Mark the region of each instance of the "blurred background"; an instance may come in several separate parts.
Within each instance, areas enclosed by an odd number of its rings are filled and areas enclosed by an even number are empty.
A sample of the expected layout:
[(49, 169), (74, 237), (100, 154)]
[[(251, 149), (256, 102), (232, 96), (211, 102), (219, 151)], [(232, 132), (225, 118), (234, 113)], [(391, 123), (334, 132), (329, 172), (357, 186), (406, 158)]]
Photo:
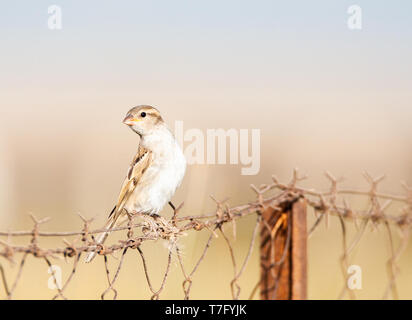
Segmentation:
[[(137, 149), (138, 136), (120, 122), (130, 107), (141, 104), (156, 105), (172, 129), (176, 121), (183, 121), (185, 129), (261, 129), (260, 172), (253, 176), (240, 175), (241, 165), (190, 165), (182, 186), (173, 199), (174, 204), (186, 202), (181, 215), (209, 213), (216, 207), (209, 194), (221, 199), (228, 197), (230, 206), (254, 200), (249, 184), (270, 183), (272, 173), (284, 181), (289, 179), (295, 166), (310, 177), (303, 185), (321, 190), (329, 187), (322, 173), (326, 170), (346, 178), (345, 185), (355, 188), (367, 188), (361, 172), (388, 175), (382, 191), (401, 194), (400, 180), (412, 183), (411, 120), (412, 102), (412, 4), (401, 0), (311, 1), (143, 1), (27, 1), (0, 2), (0, 36), (2, 40), (0, 66), (0, 230), (25, 230), (32, 226), (28, 213), (53, 219), (42, 229), (49, 231), (72, 231), (81, 229), (81, 221), (76, 214), (97, 218), (93, 226), (100, 227), (115, 202), (128, 166)], [(342, 252), (337, 219), (331, 219), (329, 227), (321, 226), (309, 240), (309, 299), (335, 299), (344, 284), (338, 261)], [(350, 262), (362, 267), (362, 289), (355, 292), (359, 298), (380, 298), (387, 282), (385, 263), (389, 254), (387, 235), (379, 230), (368, 232)], [(223, 239), (217, 239), (194, 278), (191, 297), (197, 299), (222, 299), (231, 297), (229, 284), (233, 273), (229, 254)], [(97, 298), (106, 287), (103, 258), (99, 257), (90, 265), (80, 264), (77, 275), (67, 289), (67, 296), (78, 299)], [(116, 286), (120, 299), (150, 298), (139, 256), (133, 252), (126, 260)], [(47, 299), (55, 294), (46, 286), (50, 275), (44, 262), (29, 258), (15, 297)], [(159, 242), (144, 245), (154, 285), (159, 287), (167, 256), (167, 247)], [(207, 232), (189, 234), (182, 241), (185, 262), (189, 269), (197, 260), (208, 236)], [(400, 261), (399, 293), (401, 298), (412, 299), (412, 257), (409, 245)], [(260, 276), (257, 250), (240, 281), (242, 288), (241, 298), (246, 298)], [(239, 222), (235, 249), (240, 259), (246, 254), (254, 219), (246, 218)], [(176, 258), (162, 298), (183, 298), (182, 279)], [(362, 7), (362, 30), (350, 30), (347, 25), (349, 6), (354, 4)], [(59, 5), (62, 10), (62, 30), (49, 30), (49, 5)], [(70, 263), (57, 259), (53, 263), (62, 267), (64, 279), (70, 273)], [(61, 239), (50, 239), (42, 242), (45, 247), (63, 246)], [(18, 268), (2, 260), (7, 272), (14, 277)], [(173, 213), (166, 207), (163, 214), (168, 217)], [(13, 239), (14, 243), (23, 243), (28, 239)], [(309, 226), (315, 219), (310, 215), (308, 219)]]

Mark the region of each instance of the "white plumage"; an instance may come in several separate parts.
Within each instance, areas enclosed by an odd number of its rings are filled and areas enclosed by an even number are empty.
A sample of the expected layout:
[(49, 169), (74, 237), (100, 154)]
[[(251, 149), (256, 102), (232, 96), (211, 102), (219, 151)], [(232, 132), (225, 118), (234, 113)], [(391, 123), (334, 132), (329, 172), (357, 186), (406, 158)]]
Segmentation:
[(126, 203), (124, 208), (129, 212), (141, 212), (153, 214), (158, 214), (166, 204), (170, 201), (176, 190), (180, 185), (185, 174), (186, 166), (186, 161), (183, 153), (181, 149), (170, 130), (165, 125), (158, 128), (148, 135), (143, 136), (140, 142), (141, 146), (151, 151), (152, 155), (152, 161), (150, 165), (142, 176), (135, 190)]

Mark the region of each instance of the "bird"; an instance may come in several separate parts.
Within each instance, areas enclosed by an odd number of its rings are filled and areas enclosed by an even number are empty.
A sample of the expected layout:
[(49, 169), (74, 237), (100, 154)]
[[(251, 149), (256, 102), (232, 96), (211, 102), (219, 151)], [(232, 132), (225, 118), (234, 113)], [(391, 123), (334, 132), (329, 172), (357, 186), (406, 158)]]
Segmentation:
[[(148, 105), (139, 105), (129, 110), (123, 122), (137, 134), (140, 138), (138, 150), (130, 165), (120, 191), (117, 202), (110, 214), (104, 227), (105, 232), (100, 233), (96, 240), (96, 244), (103, 244), (113, 227), (121, 223), (119, 220), (127, 219), (129, 215), (142, 214), (157, 216), (167, 203), (174, 209), (171, 199), (184, 177), (186, 169), (186, 160), (183, 152), (173, 134), (164, 121), (158, 109)], [(85, 262), (91, 262), (96, 255), (96, 251), (88, 253)]]

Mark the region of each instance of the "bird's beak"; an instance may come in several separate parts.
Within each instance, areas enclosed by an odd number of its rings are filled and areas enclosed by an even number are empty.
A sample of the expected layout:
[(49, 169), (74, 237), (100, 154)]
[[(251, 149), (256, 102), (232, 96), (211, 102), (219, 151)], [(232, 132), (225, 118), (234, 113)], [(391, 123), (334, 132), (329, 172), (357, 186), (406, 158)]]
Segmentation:
[(123, 121), (123, 123), (129, 126), (133, 126), (138, 120), (139, 122), (139, 119), (135, 119), (132, 115), (128, 115)]

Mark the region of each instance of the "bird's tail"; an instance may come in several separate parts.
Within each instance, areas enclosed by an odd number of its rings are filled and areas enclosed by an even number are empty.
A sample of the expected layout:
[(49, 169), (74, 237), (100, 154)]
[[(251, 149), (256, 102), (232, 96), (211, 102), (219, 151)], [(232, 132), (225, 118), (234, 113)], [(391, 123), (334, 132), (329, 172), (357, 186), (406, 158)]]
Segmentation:
[[(104, 227), (105, 231), (106, 229), (107, 231), (100, 233), (97, 238), (96, 241), (97, 244), (103, 244), (109, 234), (110, 230), (114, 227), (115, 224), (117, 219), (117, 215), (115, 214), (111, 214), (108, 219)], [(87, 256), (86, 257), (85, 262), (88, 263), (92, 261), (98, 252), (94, 251), (93, 252), (89, 252)]]

